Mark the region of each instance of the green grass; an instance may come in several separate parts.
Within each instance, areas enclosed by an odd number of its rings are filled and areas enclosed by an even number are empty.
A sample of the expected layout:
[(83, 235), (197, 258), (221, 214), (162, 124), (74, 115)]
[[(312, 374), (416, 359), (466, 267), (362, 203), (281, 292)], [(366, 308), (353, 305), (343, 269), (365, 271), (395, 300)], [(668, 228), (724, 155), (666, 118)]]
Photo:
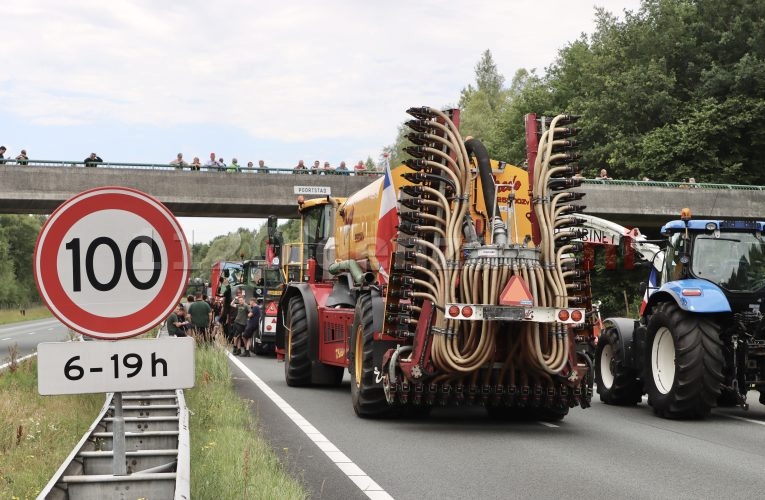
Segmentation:
[(35, 306), (25, 310), (25, 314), (22, 314), (19, 309), (0, 309), (0, 325), (17, 322), (48, 318), (53, 316), (52, 315), (46, 306)]
[(187, 404), (191, 413), (190, 423), (191, 435), (191, 498), (220, 498), (224, 491), (227, 498), (266, 499), (305, 499), (309, 496), (297, 481), (285, 473), (269, 445), (258, 436), (257, 426), (249, 409), (250, 402), (244, 401), (233, 391), (230, 368), (223, 350), (213, 347), (198, 347), (196, 359), (196, 386), (186, 392)]
[(0, 457), (0, 499), (34, 499), (54, 474), (92, 423), (104, 404), (104, 394), (40, 396), (37, 391), (37, 368), (36, 357), (20, 363), (15, 371), (7, 370), (0, 372)]
[[(240, 399), (233, 389), (231, 372), (224, 351), (214, 347), (198, 347), (196, 351), (196, 386), (184, 393), (190, 412), (191, 463), (191, 497), (203, 499), (229, 498), (264, 499), (307, 499), (308, 495), (299, 482), (285, 472), (269, 445), (258, 435), (257, 424), (250, 411), (251, 402)], [(105, 395), (40, 396), (37, 392), (37, 374), (36, 357), (18, 364), (14, 371), (6, 370), (0, 374), (0, 499), (32, 499), (36, 497), (87, 430), (103, 406)]]

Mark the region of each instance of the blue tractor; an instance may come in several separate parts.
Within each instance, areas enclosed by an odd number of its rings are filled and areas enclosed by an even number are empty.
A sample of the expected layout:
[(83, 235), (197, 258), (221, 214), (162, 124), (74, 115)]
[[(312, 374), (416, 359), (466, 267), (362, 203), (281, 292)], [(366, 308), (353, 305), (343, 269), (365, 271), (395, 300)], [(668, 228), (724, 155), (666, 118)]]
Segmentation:
[(649, 404), (657, 415), (666, 418), (704, 418), (713, 407), (739, 405), (747, 409), (746, 398), (750, 390), (760, 390), (759, 401), (765, 405), (765, 318), (762, 313), (765, 294), (765, 222), (744, 220), (692, 220), (689, 209), (684, 209), (680, 219), (669, 222), (660, 229), (668, 241), (665, 250), (655, 256), (639, 319), (611, 318), (605, 320), (596, 351), (596, 382), (601, 401), (614, 405), (636, 405), (646, 393)]

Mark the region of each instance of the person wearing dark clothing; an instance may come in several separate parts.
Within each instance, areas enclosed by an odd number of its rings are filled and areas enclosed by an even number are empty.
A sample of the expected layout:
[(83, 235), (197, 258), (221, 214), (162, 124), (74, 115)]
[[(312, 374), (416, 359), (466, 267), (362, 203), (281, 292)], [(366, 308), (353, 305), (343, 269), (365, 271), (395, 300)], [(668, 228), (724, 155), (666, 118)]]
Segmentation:
[(17, 162), (18, 165), (28, 165), (28, 158), (26, 150), (22, 149), (20, 154), (15, 158)]
[(5, 159), (6, 147), (4, 146), (0, 146), (0, 164), (4, 164), (5, 163)]
[(190, 323), (184, 319), (184, 309), (182, 305), (178, 304), (175, 309), (170, 315), (167, 320), (167, 331), (170, 336), (181, 337), (186, 337), (186, 328)]
[(231, 302), (232, 308), (236, 308), (236, 312), (233, 326), (234, 330), (234, 341), (233, 354), (247, 357), (250, 355), (249, 348), (244, 349), (244, 343), (242, 337), (247, 324), (247, 319), (251, 310), (246, 303), (243, 296), (239, 296)]
[(222, 275), (219, 279), (218, 289), (216, 295), (221, 301), (220, 323), (223, 329), (224, 335), (229, 342), (232, 340), (231, 329), (229, 325), (231, 310), (231, 287), (227, 280)]
[(212, 318), (212, 310), (209, 304), (201, 299), (195, 301), (193, 296), (189, 296), (188, 301), (190, 302), (188, 306), (188, 312), (195, 331), (195, 335), (198, 340), (207, 341), (209, 336), (208, 333)]
[(244, 340), (246, 353), (250, 351), (254, 334), (259, 331), (261, 315), (261, 311), (260, 304), (262, 303), (262, 299), (253, 298), (250, 299), (250, 305), (247, 317), (247, 322), (242, 336)]
[(84, 163), (86, 167), (97, 167), (96, 163), (101, 163), (104, 161), (95, 153), (91, 153), (88, 158), (87, 158), (82, 162)]

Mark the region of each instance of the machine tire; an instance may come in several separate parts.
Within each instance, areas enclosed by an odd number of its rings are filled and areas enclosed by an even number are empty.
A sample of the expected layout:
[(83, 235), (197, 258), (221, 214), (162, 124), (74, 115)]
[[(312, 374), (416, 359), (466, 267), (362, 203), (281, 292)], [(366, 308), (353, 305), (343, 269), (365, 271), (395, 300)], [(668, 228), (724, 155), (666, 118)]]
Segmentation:
[(605, 404), (621, 406), (632, 406), (640, 402), (642, 397), (642, 388), (638, 379), (638, 370), (625, 367), (623, 362), (624, 348), (621, 336), (616, 328), (606, 328), (600, 336), (595, 354), (595, 373), (597, 388), (597, 392), (600, 396), (600, 400)]
[(350, 357), (351, 397), (354, 411), (361, 418), (376, 418), (385, 417), (390, 414), (390, 407), (386, 400), (382, 383), (375, 383), (374, 362), (373, 351), (374, 347), (373, 332), (373, 315), (372, 298), (370, 294), (366, 293), (359, 296), (356, 306), (355, 317), (351, 334)]
[(285, 379), (288, 386), (306, 386), (311, 384), (311, 362), (309, 354), (309, 336), (306, 309), (304, 302), (298, 295), (290, 299), (288, 305), (289, 323), (285, 345)]
[(719, 326), (704, 315), (687, 313), (670, 301), (656, 305), (648, 323), (645, 359), (645, 382), (650, 404), (657, 415), (666, 418), (704, 418), (715, 405), (721, 393), (721, 384), (724, 380), (722, 346), (719, 336)]

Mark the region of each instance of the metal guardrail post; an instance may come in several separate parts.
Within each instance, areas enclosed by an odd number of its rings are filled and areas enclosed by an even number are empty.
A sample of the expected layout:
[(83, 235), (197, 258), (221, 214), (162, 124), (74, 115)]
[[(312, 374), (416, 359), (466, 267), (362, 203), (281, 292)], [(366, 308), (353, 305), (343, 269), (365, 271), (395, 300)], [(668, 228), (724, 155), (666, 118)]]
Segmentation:
[(123, 413), (122, 396), (122, 392), (115, 392), (113, 398), (114, 409), (113, 430), (113, 474), (116, 476), (122, 476), (127, 475), (126, 453), (125, 440), (125, 422)]

